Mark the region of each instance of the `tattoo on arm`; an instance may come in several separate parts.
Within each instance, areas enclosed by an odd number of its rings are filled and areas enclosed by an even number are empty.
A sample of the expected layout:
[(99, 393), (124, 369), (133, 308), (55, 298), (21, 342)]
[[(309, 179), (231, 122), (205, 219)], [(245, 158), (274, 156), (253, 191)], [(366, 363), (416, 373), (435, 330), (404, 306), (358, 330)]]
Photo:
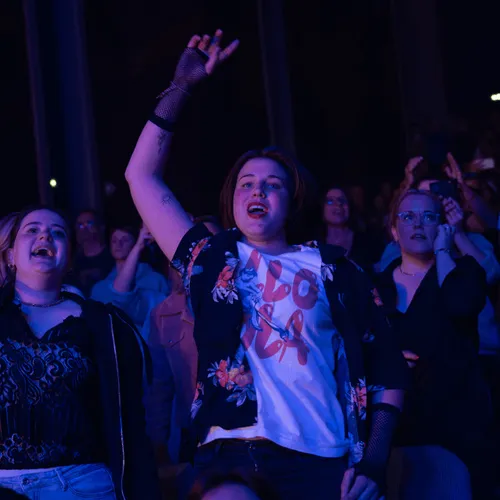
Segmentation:
[(164, 206), (169, 205), (172, 199), (168, 194), (166, 194), (162, 197), (161, 204)]
[(157, 142), (158, 144), (158, 153), (159, 155), (162, 151), (163, 146), (168, 134), (167, 132), (162, 130), (158, 136)]

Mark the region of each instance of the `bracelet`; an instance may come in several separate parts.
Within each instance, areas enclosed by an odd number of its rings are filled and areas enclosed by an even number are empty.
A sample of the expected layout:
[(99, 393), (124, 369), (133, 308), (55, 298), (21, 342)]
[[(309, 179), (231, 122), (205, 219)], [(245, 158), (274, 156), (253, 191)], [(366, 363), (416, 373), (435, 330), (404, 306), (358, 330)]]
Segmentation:
[(175, 123), (169, 121), (158, 116), (153, 113), (149, 118), (149, 121), (156, 125), (160, 128), (166, 131), (171, 133), (174, 132), (175, 124)]
[(450, 249), (448, 248), (439, 248), (434, 251), (435, 256), (436, 255), (441, 252), (444, 252), (449, 254), (450, 253)]

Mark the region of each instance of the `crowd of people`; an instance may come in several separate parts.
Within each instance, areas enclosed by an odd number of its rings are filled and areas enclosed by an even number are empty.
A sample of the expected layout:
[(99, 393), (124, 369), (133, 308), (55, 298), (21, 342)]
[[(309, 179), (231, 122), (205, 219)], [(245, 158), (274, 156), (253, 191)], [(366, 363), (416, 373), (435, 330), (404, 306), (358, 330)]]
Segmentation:
[(36, 206), (8, 215), (0, 223), (0, 497), (60, 500), (76, 498), (115, 499), (339, 499), (348, 500), (493, 499), (499, 496), (500, 394), (500, 346), (498, 234), (499, 206), (494, 164), (480, 144), (471, 159), (459, 165), (450, 153), (439, 165), (419, 155), (408, 162), (398, 188), (384, 182), (370, 205), (361, 185), (328, 184), (319, 197), (309, 174), (288, 154), (274, 147), (244, 153), (230, 170), (220, 194), (220, 216), (193, 216), (185, 211), (163, 179), (177, 121), (192, 92), (238, 49), (237, 40), (222, 49), (220, 29), (213, 36), (193, 37), (182, 54), (170, 86), (159, 96), (156, 108), (143, 129), (125, 173), (142, 225), (107, 225), (96, 210), (83, 210), (72, 223), (55, 208)]

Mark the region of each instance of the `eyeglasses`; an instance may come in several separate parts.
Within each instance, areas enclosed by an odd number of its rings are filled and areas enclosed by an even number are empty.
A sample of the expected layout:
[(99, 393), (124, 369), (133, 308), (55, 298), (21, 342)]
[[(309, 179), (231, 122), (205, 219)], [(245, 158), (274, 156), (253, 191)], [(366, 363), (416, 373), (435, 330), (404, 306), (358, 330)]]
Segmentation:
[(429, 211), (421, 212), (406, 211), (396, 214), (401, 223), (405, 225), (413, 225), (417, 223), (417, 221), (424, 225), (430, 226), (439, 224), (440, 218), (440, 214), (438, 213)]
[(77, 228), (79, 229), (83, 229), (87, 227), (91, 228), (95, 226), (96, 224), (94, 221), (90, 220), (89, 221), (85, 221), (77, 224)]

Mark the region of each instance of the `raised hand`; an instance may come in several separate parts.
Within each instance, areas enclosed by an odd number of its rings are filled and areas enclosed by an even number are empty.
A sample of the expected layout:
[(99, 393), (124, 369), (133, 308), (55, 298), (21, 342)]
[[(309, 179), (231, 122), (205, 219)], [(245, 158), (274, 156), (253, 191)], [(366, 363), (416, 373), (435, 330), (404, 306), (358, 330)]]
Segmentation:
[(445, 166), (445, 172), (448, 177), (453, 180), (456, 180), (459, 186), (462, 186), (464, 183), (462, 172), (458, 164), (451, 153), (448, 153), (447, 156), (448, 165)]
[(146, 246), (154, 241), (154, 239), (151, 233), (148, 228), (144, 225), (143, 225), (141, 229), (135, 246), (136, 246), (139, 251), (142, 251)]
[(222, 30), (217, 30), (212, 38), (208, 35), (201, 36), (195, 35), (191, 38), (177, 65), (173, 82), (176, 86), (188, 92), (195, 86), (209, 75), (212, 74), (219, 65), (233, 54), (239, 45), (239, 41), (235, 40), (224, 49), (221, 49), (220, 44), (223, 34)]
[(154, 112), (150, 119), (154, 124), (167, 131), (172, 131), (184, 104), (194, 87), (215, 71), (218, 66), (233, 54), (239, 45), (239, 41), (235, 40), (224, 49), (219, 46), (223, 34), (221, 30), (217, 30), (212, 38), (208, 34), (201, 37), (197, 35), (192, 37), (183, 52), (176, 67), (175, 74), (170, 86), (158, 96), (160, 100), (156, 107)]
[(414, 182), (414, 171), (417, 166), (423, 161), (423, 157), (419, 156), (420, 157), (414, 157), (409, 160), (405, 168), (405, 177), (406, 179), (410, 184)]
[(193, 36), (188, 44), (188, 48), (192, 48), (197, 49), (203, 53), (208, 59), (205, 65), (205, 70), (208, 75), (212, 74), (218, 65), (219, 65), (231, 56), (235, 52), (239, 45), (239, 40), (235, 40), (228, 45), (224, 50), (220, 46), (223, 35), (223, 30), (218, 29), (212, 38), (208, 34), (201, 37), (197, 35)]
[(443, 249), (449, 251), (452, 249), (454, 235), (456, 231), (455, 227), (448, 224), (445, 224), (438, 226), (438, 233), (435, 239), (434, 244), (434, 251), (441, 250)]
[(495, 162), (493, 158), (480, 158), (473, 160), (470, 165), (470, 167), (471, 171), (476, 172), (480, 172), (486, 170), (491, 170), (495, 168)]
[(455, 228), (457, 234), (463, 231), (463, 226), (464, 214), (462, 209), (457, 201), (451, 198), (446, 198), (442, 200), (445, 213), (446, 220), (449, 225)]

